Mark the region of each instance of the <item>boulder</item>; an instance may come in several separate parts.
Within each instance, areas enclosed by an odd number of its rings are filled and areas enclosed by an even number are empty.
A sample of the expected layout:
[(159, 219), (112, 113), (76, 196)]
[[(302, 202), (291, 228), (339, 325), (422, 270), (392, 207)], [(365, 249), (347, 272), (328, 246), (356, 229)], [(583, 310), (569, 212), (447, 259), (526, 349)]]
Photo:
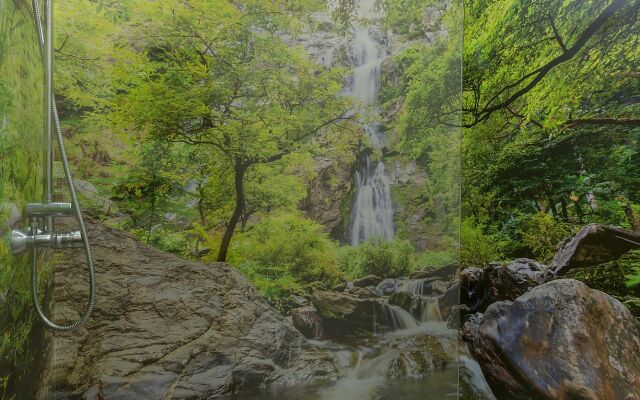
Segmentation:
[(370, 335), (377, 330), (374, 325), (375, 319), (375, 315), (382, 315), (382, 308), (377, 298), (361, 298), (345, 293), (322, 291), (316, 291), (312, 294), (311, 301), (320, 314), (322, 330), (327, 338), (340, 339), (358, 337)]
[(353, 281), (353, 286), (362, 288), (370, 286), (377, 286), (383, 279), (377, 276), (373, 275), (369, 275), (369, 276), (364, 277)]
[(344, 293), (360, 298), (364, 299), (367, 298), (378, 297), (377, 293), (375, 289), (371, 290), (370, 287), (352, 287), (345, 290), (344, 289)]
[[(87, 219), (87, 226), (96, 266), (97, 300), (92, 316), (82, 328), (68, 333), (53, 333), (52, 338), (56, 356), (50, 358), (45, 383), (52, 398), (99, 398), (103, 399), (170, 398), (210, 398), (260, 385), (303, 382), (336, 375), (337, 371), (330, 355), (310, 344), (289, 321), (275, 312), (242, 274), (225, 263), (206, 264), (187, 260), (140, 243), (134, 236)], [(64, 251), (54, 279), (53, 296), (55, 303), (51, 317), (54, 321), (65, 323), (77, 319), (84, 306), (87, 294), (86, 267), (83, 252), (71, 249)]]
[(398, 306), (409, 312), (413, 311), (412, 310), (412, 305), (414, 298), (410, 293), (406, 292), (396, 292), (389, 297), (388, 302), (389, 304)]
[(316, 308), (312, 306), (305, 306), (292, 310), (291, 313), (293, 325), (306, 337), (310, 339), (321, 339), (323, 336), (320, 314)]
[(532, 260), (522, 258), (513, 261), (507, 265), (499, 263), (492, 263), (484, 269), (474, 268), (467, 268), (460, 273), (460, 303), (466, 305), (471, 313), (482, 312), (490, 305), (495, 302), (505, 300), (513, 300), (533, 288), (545, 282), (550, 275), (547, 267)]
[(471, 323), (464, 324), (471, 333), (464, 336), (471, 339), (471, 348), (497, 398), (520, 400), (583, 399), (615, 399), (640, 400), (640, 327), (631, 314), (619, 301), (604, 293), (591, 289), (579, 281), (568, 279), (561, 279), (549, 282), (535, 288), (515, 300), (498, 302), (489, 306), (475, 332)]
[(397, 284), (395, 279), (384, 279), (376, 288), (377, 291), (380, 296), (389, 296), (395, 292)]
[(446, 291), (443, 295), (438, 297), (438, 301), (440, 309), (441, 314), (444, 319), (448, 319), (450, 315), (454, 312), (456, 308), (460, 306), (460, 283), (457, 279), (448, 287)]
[(410, 279), (436, 279), (445, 281), (449, 281), (455, 278), (457, 274), (459, 266), (456, 262), (443, 267), (427, 267), (421, 270), (415, 271), (410, 275)]
[(433, 336), (421, 335), (401, 338), (397, 337), (389, 339), (384, 345), (393, 350), (386, 354), (382, 354), (379, 358), (393, 357), (384, 376), (390, 378), (416, 378), (425, 376), (434, 372), (445, 368), (455, 362), (453, 358), (447, 353), (439, 339)]
[(640, 232), (635, 232), (616, 227), (609, 226), (598, 224), (589, 224), (582, 229), (575, 235), (559, 244), (557, 252), (550, 265), (550, 270), (556, 275), (563, 275), (572, 268), (592, 266), (605, 263), (616, 260), (626, 253), (631, 250), (640, 248)]
[(437, 281), (430, 282), (427, 286), (426, 295), (441, 295), (445, 293), (446, 292), (448, 288), (448, 284), (446, 282), (439, 280), (435, 280)]

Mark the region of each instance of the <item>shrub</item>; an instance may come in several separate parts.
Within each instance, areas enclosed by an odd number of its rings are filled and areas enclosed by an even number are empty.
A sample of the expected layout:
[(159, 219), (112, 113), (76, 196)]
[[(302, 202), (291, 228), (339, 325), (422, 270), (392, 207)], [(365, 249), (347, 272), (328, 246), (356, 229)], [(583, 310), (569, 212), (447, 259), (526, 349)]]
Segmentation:
[(419, 268), (432, 267), (443, 267), (449, 265), (458, 261), (458, 256), (456, 251), (452, 250), (447, 250), (443, 251), (426, 251), (415, 258), (414, 265)]
[(463, 221), (461, 232), (461, 239), (460, 262), (463, 267), (483, 267), (493, 261), (500, 260), (503, 256), (501, 252), (497, 235), (493, 235), (485, 234), (481, 225), (476, 225), (470, 218)]
[(232, 264), (239, 266), (243, 270), (251, 269), (258, 276), (276, 280), (289, 275), (301, 283), (310, 283), (314, 281), (320, 281), (330, 283), (337, 281), (338, 276), (335, 253), (336, 245), (322, 229), (322, 225), (291, 212), (283, 212), (267, 216), (247, 231), (238, 235), (232, 244), (229, 259)]
[(555, 254), (558, 244), (565, 238), (571, 235), (571, 230), (569, 225), (555, 220), (551, 215), (542, 212), (533, 215), (525, 220), (522, 232), (522, 242), (529, 248), (536, 259), (543, 263), (549, 263)]
[(352, 279), (372, 274), (383, 278), (398, 277), (404, 276), (411, 272), (411, 259), (413, 252), (413, 248), (409, 241), (405, 240), (401, 240), (385, 241), (378, 238), (374, 238), (356, 247), (346, 246), (340, 249), (338, 257), (339, 270)]

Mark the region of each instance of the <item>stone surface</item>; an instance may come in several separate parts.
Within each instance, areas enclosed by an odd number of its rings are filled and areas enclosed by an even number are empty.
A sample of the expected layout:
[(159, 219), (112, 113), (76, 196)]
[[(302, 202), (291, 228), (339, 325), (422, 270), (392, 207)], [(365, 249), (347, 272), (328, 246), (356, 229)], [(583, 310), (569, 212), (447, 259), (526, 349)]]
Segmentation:
[(545, 282), (549, 276), (549, 269), (545, 266), (532, 260), (522, 258), (513, 261), (507, 265), (499, 263), (492, 263), (484, 269), (474, 268), (467, 268), (460, 273), (461, 292), (460, 303), (466, 305), (471, 313), (482, 312), (490, 305), (495, 302), (505, 300), (513, 300), (533, 288)]
[(640, 328), (629, 311), (617, 300), (604, 293), (589, 288), (578, 280), (562, 279), (549, 282), (535, 288), (513, 301), (498, 302), (489, 306), (480, 323), (465, 323), (468, 332), (464, 335), (471, 340), (471, 348), (497, 398), (521, 400), (584, 399), (613, 399), (640, 400)]
[(448, 287), (446, 292), (442, 296), (438, 297), (438, 300), (441, 314), (444, 319), (448, 319), (452, 312), (455, 312), (455, 308), (459, 308), (460, 304), (460, 284), (459, 280), (456, 280)]
[[(94, 313), (86, 325), (77, 331), (54, 334), (55, 353), (50, 366), (51, 375), (48, 384), (55, 398), (67, 398), (131, 399), (140, 398), (209, 398), (257, 385), (282, 382), (295, 383), (335, 374), (336, 368), (328, 354), (312, 346), (292, 324), (272, 310), (267, 303), (238, 271), (224, 263), (206, 264), (188, 261), (142, 244), (129, 234), (102, 225), (93, 221), (87, 221), (97, 271), (97, 295)], [(77, 318), (84, 305), (87, 289), (85, 264), (82, 251), (68, 251), (55, 277), (53, 320), (64, 323)]]
[(368, 275), (368, 276), (358, 279), (354, 280), (353, 282), (353, 286), (358, 287), (362, 287), (362, 288), (370, 286), (377, 286), (381, 281), (382, 283), (382, 278), (379, 277), (374, 275)]
[(440, 268), (434, 267), (428, 267), (421, 270), (415, 271), (410, 275), (410, 278), (415, 279), (437, 279), (445, 281), (449, 281), (455, 278), (458, 272), (459, 264), (453, 263)]
[(599, 224), (589, 224), (582, 229), (574, 236), (564, 241), (558, 246), (558, 250), (551, 263), (550, 268), (553, 273), (557, 275), (562, 275), (573, 268), (591, 266), (616, 260), (626, 253), (631, 250), (640, 248), (640, 233), (627, 230), (621, 228), (608, 226)]
[(292, 310), (291, 313), (293, 325), (306, 337), (310, 339), (320, 339), (324, 336), (322, 328), (321, 319), (319, 312), (314, 306), (305, 306)]
[(391, 295), (388, 300), (389, 304), (398, 306), (409, 312), (412, 312), (413, 295), (407, 292), (396, 292)]
[(446, 282), (439, 280), (435, 280), (437, 281), (430, 282), (427, 287), (426, 293), (424, 294), (431, 295), (440, 295), (444, 294), (447, 290), (448, 286)]
[(377, 291), (380, 296), (389, 296), (395, 293), (397, 285), (395, 279), (391, 279), (389, 278), (381, 282), (376, 288)]
[(345, 293), (321, 291), (316, 291), (312, 294), (311, 301), (318, 311), (322, 320), (322, 329), (326, 337), (331, 338), (340, 339), (371, 335), (375, 330), (375, 315), (381, 315), (382, 308), (377, 298), (361, 298)]

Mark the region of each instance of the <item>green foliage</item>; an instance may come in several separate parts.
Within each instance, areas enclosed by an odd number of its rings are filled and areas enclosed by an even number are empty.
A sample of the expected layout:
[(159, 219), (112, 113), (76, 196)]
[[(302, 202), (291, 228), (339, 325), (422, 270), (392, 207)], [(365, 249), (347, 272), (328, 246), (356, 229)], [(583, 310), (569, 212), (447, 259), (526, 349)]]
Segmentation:
[(428, 250), (420, 254), (415, 257), (412, 263), (415, 267), (415, 269), (423, 269), (427, 267), (435, 267), (437, 268), (442, 267), (458, 262), (459, 257), (458, 252), (453, 250), (439, 251), (430, 251)]
[(386, 241), (374, 238), (355, 247), (347, 246), (340, 248), (338, 255), (338, 265), (341, 272), (348, 277), (353, 279), (372, 274), (382, 278), (407, 276), (411, 271), (412, 267), (411, 259), (413, 252), (413, 248), (410, 242), (406, 240), (400, 240)]
[(408, 34), (413, 38), (417, 38), (422, 36), (426, 27), (423, 24), (425, 8), (436, 3), (434, 0), (377, 0), (378, 7), (384, 12), (385, 18), (385, 25), (395, 33)]
[(640, 267), (635, 267), (633, 273), (629, 275), (627, 275), (627, 285), (630, 287), (637, 286), (635, 285), (640, 285)]
[(503, 256), (500, 249), (499, 237), (495, 234), (486, 234), (483, 230), (481, 225), (476, 225), (472, 219), (467, 218), (462, 222), (461, 237), (462, 244), (460, 252), (460, 264), (464, 267), (477, 267), (481, 268), (494, 261), (500, 261)]
[(323, 230), (322, 226), (293, 212), (281, 212), (267, 215), (256, 224), (240, 234), (231, 249), (230, 256), (231, 263), (239, 266), (244, 271), (251, 270), (255, 276), (276, 280), (288, 275), (300, 283), (311, 283), (315, 281), (319, 281), (331, 283), (337, 281), (338, 273), (336, 266), (335, 251), (336, 245)]
[(636, 250), (629, 253), (622, 258), (620, 262), (621, 266), (625, 273), (627, 273), (626, 278), (626, 284), (629, 288), (633, 288), (636, 290), (635, 295), (640, 297), (640, 251)]
[[(597, 222), (631, 228), (640, 197), (639, 148), (640, 131), (637, 127), (638, 102), (630, 101), (638, 93), (640, 81), (634, 76), (639, 59), (636, 40), (640, 26), (630, 7), (638, 7), (632, 2), (615, 2), (600, 0), (586, 3), (575, 0), (553, 1), (497, 0), (467, 2), (465, 6), (463, 97), (463, 213), (482, 221), (485, 232), (497, 232), (503, 244), (502, 249), (507, 257), (534, 257), (546, 262), (551, 259), (559, 241), (586, 223)], [(617, 4), (607, 15), (604, 10)]]
[[(43, 351), (44, 333), (32, 305), (31, 284), (31, 254), (14, 256), (8, 246), (11, 229), (23, 223), (15, 220), (16, 211), (21, 209), (26, 201), (36, 201), (43, 198), (43, 159), (42, 155), (43, 141), (43, 70), (30, 9), (27, 2), (0, 1), (0, 399), (11, 399), (19, 395), (23, 398), (34, 398), (42, 361), (46, 355)], [(47, 305), (46, 291), (52, 275), (52, 269), (46, 257), (39, 257), (40, 279), (38, 286), (41, 302)]]
[(554, 220), (549, 214), (541, 213), (535, 214), (525, 222), (522, 231), (522, 241), (531, 251), (536, 258), (543, 263), (547, 263), (551, 261), (556, 252), (558, 244), (564, 239), (571, 235), (571, 231), (568, 225)]

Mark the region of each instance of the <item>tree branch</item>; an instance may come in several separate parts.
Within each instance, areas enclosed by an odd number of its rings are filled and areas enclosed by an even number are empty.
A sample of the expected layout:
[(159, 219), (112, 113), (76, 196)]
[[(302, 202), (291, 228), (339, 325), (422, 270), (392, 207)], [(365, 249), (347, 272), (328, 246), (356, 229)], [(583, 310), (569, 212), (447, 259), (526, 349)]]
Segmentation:
[[(483, 109), (475, 113), (474, 120), (470, 123), (463, 126), (470, 127), (487, 120), (494, 112), (507, 107), (535, 87), (538, 83), (544, 79), (549, 72), (559, 65), (573, 58), (588, 42), (595, 33), (599, 31), (602, 26), (612, 18), (614, 14), (628, 4), (626, 0), (613, 0), (587, 27), (580, 35), (574, 44), (561, 54), (542, 66), (524, 76), (514, 83), (508, 85), (502, 89), (487, 102)], [(492, 104), (498, 95), (513, 87), (517, 87), (530, 77), (534, 77), (526, 85), (514, 93), (505, 100), (496, 104)], [(636, 11), (640, 6), (640, 0), (635, 0), (630, 12)]]
[(584, 125), (610, 125), (633, 126), (640, 126), (640, 118), (586, 118), (584, 119), (573, 119), (566, 121), (563, 125), (567, 127), (572, 128)]

